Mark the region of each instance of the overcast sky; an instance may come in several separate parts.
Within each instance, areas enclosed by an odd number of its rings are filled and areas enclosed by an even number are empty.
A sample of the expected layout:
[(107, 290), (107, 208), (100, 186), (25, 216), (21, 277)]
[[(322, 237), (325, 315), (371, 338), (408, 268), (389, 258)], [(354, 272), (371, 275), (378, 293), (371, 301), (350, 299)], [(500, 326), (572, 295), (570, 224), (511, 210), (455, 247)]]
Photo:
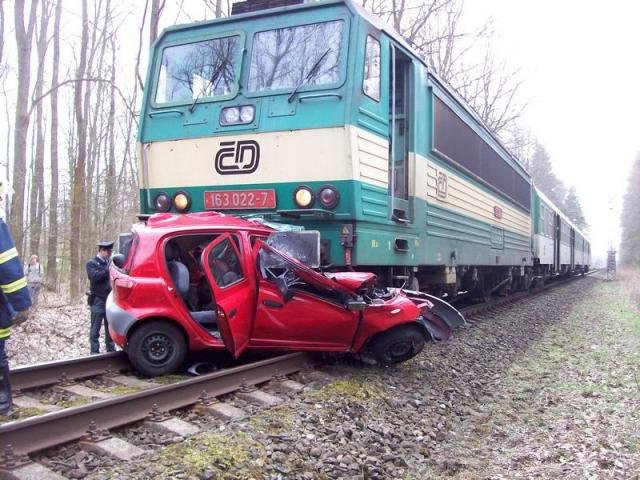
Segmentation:
[(466, 2), (467, 21), (479, 23), (488, 16), (492, 17), (501, 55), (506, 57), (511, 65), (522, 67), (525, 80), (522, 93), (528, 104), (521, 123), (532, 131), (548, 150), (557, 174), (565, 183), (576, 187), (590, 226), (593, 253), (601, 257), (611, 241), (618, 243), (621, 198), (627, 187), (627, 178), (631, 164), (640, 148), (640, 0), (610, 0), (606, 2), (586, 0), (475, 0)]

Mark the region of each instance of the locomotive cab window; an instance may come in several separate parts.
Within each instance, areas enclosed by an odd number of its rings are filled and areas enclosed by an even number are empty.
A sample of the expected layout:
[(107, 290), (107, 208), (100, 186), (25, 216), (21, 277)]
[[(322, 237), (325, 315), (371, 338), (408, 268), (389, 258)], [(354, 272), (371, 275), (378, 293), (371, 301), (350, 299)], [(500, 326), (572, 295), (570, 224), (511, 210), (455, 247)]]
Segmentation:
[(363, 93), (374, 100), (379, 101), (380, 99), (380, 62), (381, 54), (380, 43), (375, 37), (368, 35), (366, 40), (365, 55), (363, 82)]
[(343, 19), (325, 22), (291, 27), (279, 28), (256, 33), (253, 40), (248, 83), (248, 91), (253, 92), (265, 92), (283, 90), (301, 89), (305, 87), (337, 84), (341, 77), (341, 65), (344, 23)]
[(163, 51), (157, 81), (155, 96), (155, 104), (188, 103), (203, 99), (218, 97), (227, 98), (234, 95), (237, 90), (237, 78), (239, 71), (239, 54), (241, 50), (241, 35), (235, 35), (179, 45), (166, 46)]

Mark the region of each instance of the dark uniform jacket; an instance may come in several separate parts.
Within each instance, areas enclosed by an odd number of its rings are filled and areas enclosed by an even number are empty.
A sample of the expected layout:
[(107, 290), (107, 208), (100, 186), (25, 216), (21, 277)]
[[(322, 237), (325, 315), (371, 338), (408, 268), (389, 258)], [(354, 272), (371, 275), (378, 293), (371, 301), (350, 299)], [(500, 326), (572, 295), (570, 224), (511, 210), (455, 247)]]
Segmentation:
[(111, 292), (111, 288), (109, 278), (109, 262), (99, 256), (96, 256), (88, 261), (86, 265), (87, 274), (90, 281), (90, 288), (91, 292), (97, 299), (106, 300), (107, 296)]
[(24, 311), (31, 307), (31, 298), (27, 287), (27, 283), (18, 254), (7, 226), (4, 220), (0, 219), (0, 339), (4, 339), (10, 335), (10, 328), (13, 318), (18, 311)]

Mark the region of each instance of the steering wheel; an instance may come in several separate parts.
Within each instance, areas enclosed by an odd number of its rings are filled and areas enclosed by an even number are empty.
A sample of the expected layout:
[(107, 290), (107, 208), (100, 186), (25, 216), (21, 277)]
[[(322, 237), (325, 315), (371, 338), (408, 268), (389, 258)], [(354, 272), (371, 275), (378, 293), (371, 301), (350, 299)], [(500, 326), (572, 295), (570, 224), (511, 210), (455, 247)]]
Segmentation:
[(278, 276), (278, 278), (281, 278), (285, 280), (287, 286), (291, 286), (296, 283), (299, 279), (298, 277), (293, 270), (287, 268), (283, 273)]

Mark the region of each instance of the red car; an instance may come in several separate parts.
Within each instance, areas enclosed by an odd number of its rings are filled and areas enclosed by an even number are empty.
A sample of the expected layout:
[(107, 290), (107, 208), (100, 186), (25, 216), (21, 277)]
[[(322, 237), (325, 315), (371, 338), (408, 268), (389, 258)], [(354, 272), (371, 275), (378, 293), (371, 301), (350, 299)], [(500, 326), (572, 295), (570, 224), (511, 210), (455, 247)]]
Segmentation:
[(208, 349), (228, 350), (236, 358), (246, 350), (296, 350), (355, 353), (372, 357), (382, 365), (405, 361), (419, 353), (428, 339), (446, 340), (453, 328), (464, 323), (463, 317), (451, 306), (437, 298), (418, 292), (375, 288), (375, 274), (362, 272), (319, 273), (301, 261), (313, 264), (319, 257), (312, 233), (281, 233), (260, 223), (217, 213), (208, 212), (189, 214), (157, 214), (134, 226), (130, 235), (121, 238), (120, 254), (114, 256), (110, 269), (113, 290), (107, 301), (107, 314), (111, 335), (116, 343), (125, 349), (134, 367), (143, 374), (152, 376), (171, 373), (180, 367), (189, 351)]

